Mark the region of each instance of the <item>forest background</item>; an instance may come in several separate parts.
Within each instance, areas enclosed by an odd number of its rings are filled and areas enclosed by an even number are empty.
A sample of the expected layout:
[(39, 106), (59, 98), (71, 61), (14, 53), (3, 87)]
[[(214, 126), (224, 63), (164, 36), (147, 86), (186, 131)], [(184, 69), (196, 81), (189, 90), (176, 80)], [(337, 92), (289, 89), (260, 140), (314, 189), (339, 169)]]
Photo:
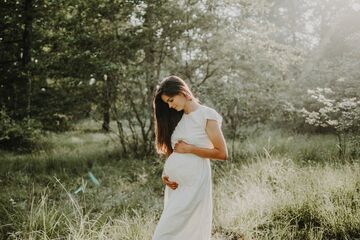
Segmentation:
[[(139, 0), (29, 0), (17, 1), (1, 0), (0, 63), (0, 184), (3, 190), (0, 197), (0, 234), (5, 239), (53, 239), (66, 236), (76, 239), (108, 238), (131, 239), (149, 239), (162, 209), (162, 187), (160, 179), (163, 159), (155, 153), (152, 97), (160, 80), (169, 75), (177, 75), (183, 78), (203, 104), (215, 108), (224, 118), (223, 130), (229, 147), (230, 159), (225, 163), (214, 163), (215, 213), (213, 239), (238, 239), (247, 238), (268, 239), (339, 239), (360, 238), (360, 178), (359, 174), (360, 144), (360, 2), (355, 0), (220, 0), (143, 1)], [(228, 182), (234, 183), (234, 189), (226, 188)]]

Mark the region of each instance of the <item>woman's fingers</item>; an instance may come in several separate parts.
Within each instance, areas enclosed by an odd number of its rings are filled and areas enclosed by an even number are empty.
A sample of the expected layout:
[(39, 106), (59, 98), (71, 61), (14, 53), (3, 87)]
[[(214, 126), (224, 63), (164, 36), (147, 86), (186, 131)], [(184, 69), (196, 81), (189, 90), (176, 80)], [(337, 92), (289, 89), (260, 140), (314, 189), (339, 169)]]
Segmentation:
[(164, 184), (165, 184), (170, 187), (170, 188), (174, 190), (178, 187), (178, 183), (171, 181), (170, 181), (168, 176), (163, 176), (162, 179)]
[(179, 185), (175, 182), (170, 182), (168, 186), (172, 189), (175, 190), (178, 186)]
[(162, 179), (163, 183), (166, 184), (166, 182), (167, 182), (169, 177), (167, 176), (163, 176)]
[(177, 184), (175, 185), (167, 185), (173, 190), (174, 190), (178, 187)]
[(171, 185), (173, 182), (170, 181), (168, 176), (165, 176), (161, 179), (163, 179), (163, 183), (167, 185)]
[(175, 182), (167, 181), (166, 184), (167, 185), (170, 187), (176, 187), (179, 185)]

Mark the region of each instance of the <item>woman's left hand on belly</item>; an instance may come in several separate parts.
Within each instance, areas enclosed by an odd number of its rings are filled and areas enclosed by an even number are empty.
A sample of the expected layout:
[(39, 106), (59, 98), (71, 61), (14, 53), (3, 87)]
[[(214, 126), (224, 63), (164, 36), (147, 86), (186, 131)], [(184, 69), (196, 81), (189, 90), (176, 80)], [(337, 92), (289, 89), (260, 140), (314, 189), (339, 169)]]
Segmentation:
[(191, 153), (191, 150), (193, 145), (187, 143), (182, 140), (180, 140), (175, 144), (174, 148), (174, 152), (181, 153)]
[(170, 181), (169, 178), (169, 176), (163, 176), (162, 179), (163, 183), (169, 187), (173, 190), (174, 190), (178, 187), (178, 183), (174, 181)]

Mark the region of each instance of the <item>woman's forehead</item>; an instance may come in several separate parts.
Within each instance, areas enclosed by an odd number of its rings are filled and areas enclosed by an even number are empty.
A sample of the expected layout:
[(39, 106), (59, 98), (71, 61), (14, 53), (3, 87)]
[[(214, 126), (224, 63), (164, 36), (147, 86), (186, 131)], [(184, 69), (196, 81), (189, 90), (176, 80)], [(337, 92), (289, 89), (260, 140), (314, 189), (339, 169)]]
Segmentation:
[(163, 95), (162, 93), (161, 98), (164, 102), (168, 102), (169, 98), (172, 98), (164, 94)]

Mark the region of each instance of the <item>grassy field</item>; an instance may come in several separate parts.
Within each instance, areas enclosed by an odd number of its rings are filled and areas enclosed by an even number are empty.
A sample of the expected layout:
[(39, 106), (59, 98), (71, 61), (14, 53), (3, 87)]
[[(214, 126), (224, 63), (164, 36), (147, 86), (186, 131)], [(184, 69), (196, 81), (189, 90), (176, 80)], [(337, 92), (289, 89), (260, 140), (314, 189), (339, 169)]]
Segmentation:
[[(160, 178), (163, 162), (156, 158), (133, 159), (122, 156), (115, 141), (116, 137), (93, 131), (84, 131), (81, 126), (78, 130), (61, 134), (48, 134), (41, 139), (45, 145), (43, 150), (30, 154), (21, 155), (1, 152), (0, 163), (0, 239), (115, 239), (134, 240), (150, 239), (162, 210), (163, 198), (163, 187)], [(330, 135), (315, 136), (297, 135), (267, 129), (260, 134), (249, 137), (246, 141), (236, 144), (236, 151), (233, 158), (226, 162), (213, 162), (214, 198), (214, 217), (213, 240), (262, 239), (360, 239), (360, 162), (356, 159), (337, 159), (336, 138)], [(100, 187), (91, 181), (88, 175), (90, 170), (100, 182)], [(80, 186), (84, 190), (74, 194)]]

